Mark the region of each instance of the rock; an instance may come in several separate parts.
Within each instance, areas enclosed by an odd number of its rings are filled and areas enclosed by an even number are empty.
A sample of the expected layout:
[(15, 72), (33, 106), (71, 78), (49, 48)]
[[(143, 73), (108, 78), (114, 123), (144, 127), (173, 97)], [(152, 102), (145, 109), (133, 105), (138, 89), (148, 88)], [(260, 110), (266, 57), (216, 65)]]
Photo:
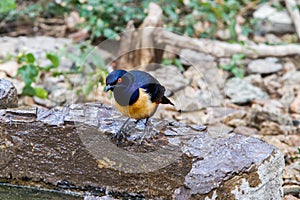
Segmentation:
[[(215, 110), (214, 118), (217, 119), (219, 118), (222, 122), (226, 124), (235, 119), (242, 119), (246, 116), (246, 112), (245, 111), (241, 109), (242, 110), (235, 109), (233, 108), (222, 107), (218, 108), (213, 108), (214, 112)], [(210, 110), (209, 108), (207, 112), (210, 113), (211, 108)], [(217, 113), (219, 114), (216, 114)]]
[(191, 87), (196, 88), (200, 88), (200, 90), (197, 95), (198, 100), (199, 102), (195, 104), (200, 104), (202, 105), (197, 108), (204, 106), (204, 107), (211, 106), (219, 106), (223, 103), (224, 99), (224, 95), (222, 93), (223, 88), (225, 79), (225, 77), (217, 67), (215, 62), (203, 62), (203, 64), (201, 65), (197, 65), (190, 67), (184, 72), (184, 77), (191, 82)]
[(299, 182), (300, 180), (300, 173), (299, 175), (300, 166), (298, 160), (295, 160), (294, 162), (286, 166), (284, 171), (283, 174), (284, 180), (288, 182), (289, 180), (290, 182), (294, 180), (295, 181)]
[[(0, 57), (4, 57), (8, 55), (15, 55), (15, 56), (24, 51), (27, 53), (33, 53), (35, 57), (39, 62), (40, 66), (46, 66), (50, 64), (50, 62), (46, 57), (46, 52), (51, 52), (58, 53), (60, 52), (58, 51), (64, 47), (73, 45), (72, 44), (72, 40), (63, 38), (58, 38), (43, 36), (30, 37), (26, 37), (20, 36), (22, 37), (1, 37), (0, 40), (0, 49), (2, 50), (0, 53)], [(65, 62), (69, 64), (67, 65), (71, 68), (72, 62), (70, 63), (68, 59), (62, 59), (61, 62), (61, 66), (66, 65)]]
[(277, 123), (281, 125), (292, 125), (293, 123), (291, 117), (288, 115), (283, 113), (281, 109), (273, 105), (271, 105), (265, 104), (262, 108), (261, 106), (257, 104), (253, 104), (249, 112), (248, 111), (248, 116), (247, 116), (249, 121), (253, 126), (257, 126), (266, 121), (272, 121)]
[(221, 135), (226, 135), (230, 133), (232, 133), (233, 129), (233, 128), (221, 123), (214, 123), (216, 124), (212, 124), (207, 128), (207, 132), (213, 137), (215, 137)]
[[(16, 78), (10, 78), (5, 75), (3, 79), (4, 79), (12, 83), (16, 89), (17, 90), (17, 94), (20, 95), (22, 94), (22, 91), (25, 85), (26, 84), (22, 81)], [(1, 76), (1, 72), (0, 74)]]
[(230, 30), (229, 29), (221, 30), (223, 29), (218, 29), (216, 33), (217, 38), (219, 38), (221, 40), (229, 40), (231, 35), (230, 34)]
[(46, 66), (51, 63), (46, 58), (46, 52), (57, 52), (64, 47), (69, 46), (71, 46), (72, 42), (70, 39), (62, 38), (57, 38), (44, 36), (28, 37), (24, 37), (22, 36), (14, 39), (18, 41), (17, 53), (19, 53), (25, 50), (29, 53), (33, 53), (36, 59), (37, 60), (38, 60), (40, 65), (42, 66)]
[(17, 91), (13, 84), (7, 80), (5, 79), (0, 79), (0, 109), (7, 108), (11, 108), (16, 107), (18, 106), (18, 102)]
[(236, 133), (241, 134), (247, 136), (253, 136), (258, 134), (258, 133), (257, 129), (253, 128), (251, 128), (243, 126), (239, 126), (235, 128), (234, 131)]
[[(61, 75), (59, 76), (54, 77), (50, 76), (45, 77), (44, 83), (43, 84), (45, 89), (50, 92), (50, 93), (58, 88), (58, 85), (63, 83), (64, 84), (65, 79), (63, 75)], [(79, 85), (79, 83), (76, 84)], [(66, 85), (65, 85), (66, 87), (68, 86)], [(62, 86), (64, 86), (63, 84)]]
[(0, 57), (4, 58), (5, 57), (8, 55), (17, 55), (17, 53), (16, 52), (19, 44), (17, 39), (12, 37), (0, 37), (0, 49), (1, 49), (0, 53)]
[(55, 104), (58, 105), (70, 104), (76, 102), (78, 100), (78, 96), (75, 93), (76, 91), (66, 89), (65, 87), (58, 87), (54, 90), (53, 90), (49, 96), (49, 100)]
[(282, 70), (283, 67), (282, 64), (278, 63), (278, 59), (276, 58), (267, 58), (265, 59), (260, 59), (251, 61), (248, 66), (248, 69), (250, 73), (267, 74), (274, 73), (279, 71)]
[(282, 94), (282, 98), (281, 96), (280, 101), (283, 105), (285, 109), (285, 111), (289, 111), (290, 107), (290, 106), (294, 100), (295, 98), (295, 93), (293, 89), (289, 87), (286, 87), (282, 88), (281, 92)]
[(280, 83), (281, 82), (285, 85), (291, 85), (300, 84), (300, 71), (289, 71), (283, 75), (280, 79)]
[[(209, 124), (210, 120), (209, 116), (206, 115), (204, 111), (190, 111), (192, 112), (188, 112), (176, 113), (173, 117), (173, 118), (184, 123), (199, 124)], [(169, 118), (170, 120), (170, 117)]]
[(282, 102), (276, 99), (266, 99), (264, 100), (259, 100), (253, 101), (253, 103), (268, 107), (269, 106), (277, 108), (281, 110), (285, 109), (284, 108), (284, 105), (281, 103)]
[(274, 8), (269, 5), (265, 4), (264, 4), (258, 8), (253, 14), (253, 18), (260, 20), (258, 23), (258, 27), (259, 33), (276, 33), (280, 34), (287, 33), (293, 33), (295, 30), (291, 19), (287, 11), (278, 11)]
[(238, 104), (243, 104), (248, 103), (255, 99), (268, 99), (268, 94), (262, 91), (261, 89), (250, 84), (244, 80), (236, 77), (228, 80), (225, 85), (225, 92), (226, 96), (230, 97), (232, 102)]
[(262, 122), (262, 125), (261, 123), (259, 134), (264, 135), (277, 135), (284, 134), (284, 132), (279, 128), (279, 124), (276, 123), (271, 121), (264, 121), (266, 122)]
[(6, 62), (2, 64), (0, 64), (0, 71), (4, 71), (7, 75), (11, 77), (15, 77), (17, 75), (17, 71), (19, 67), (19, 64), (15, 61), (8, 61), (10, 62)]
[(44, 99), (37, 97), (33, 97), (33, 99), (36, 104), (44, 106), (48, 108), (52, 108), (52, 107), (56, 106), (56, 104), (48, 99)]
[(218, 69), (218, 68), (215, 62), (205, 62), (200, 64), (191, 66), (184, 72), (184, 76), (189, 80), (191, 81), (191, 86), (196, 87), (198, 87), (202, 90), (209, 90), (214, 92), (212, 93), (217, 93), (218, 90), (222, 90), (224, 86), (225, 81), (228, 75), (227, 73), (222, 70)]
[[(292, 195), (287, 195), (285, 196), (284, 196), (283, 200), (298, 200), (300, 199)], [(298, 190), (298, 192), (299, 192), (299, 191)], [(298, 196), (299, 196), (299, 195), (298, 194)]]
[(265, 35), (266, 41), (269, 45), (274, 45), (281, 44), (282, 42), (282, 40), (274, 34), (267, 34)]
[(106, 196), (100, 196), (102, 197), (96, 196), (86, 196), (85, 195), (84, 200), (118, 200), (108, 195), (104, 195)]
[(293, 72), (291, 71), (295, 72), (297, 67), (296, 66), (294, 62), (293, 64), (293, 62), (288, 60), (288, 61), (284, 63), (283, 67), (283, 71), (286, 73), (287, 72)]
[(192, 66), (199, 66), (199, 63), (202, 63), (210, 61), (214, 61), (214, 57), (213, 57), (210, 55), (195, 51), (188, 49), (182, 49), (180, 52), (180, 60), (183, 65)]
[[(298, 135), (265, 135), (261, 138), (268, 143), (277, 147), (281, 153), (285, 155), (286, 159), (290, 157), (291, 158), (295, 158), (293, 157), (297, 156), (298, 148), (300, 145), (300, 139)], [(298, 180), (299, 182), (300, 180), (300, 179)]]
[(1, 71), (0, 72), (0, 79), (7, 79), (7, 74), (5, 72)]
[(165, 88), (173, 93), (182, 89), (186, 87), (189, 83), (189, 81), (185, 79), (178, 68), (174, 66), (164, 66), (166, 67), (162, 67), (154, 71), (150, 71), (149, 73), (155, 77), (156, 78), (157, 78), (160, 83), (165, 86)]
[(239, 119), (233, 119), (229, 121), (228, 120), (227, 125), (228, 125), (232, 127), (245, 126), (247, 125), (247, 122), (245, 120)]
[(278, 92), (278, 89), (282, 87), (282, 85), (278, 82), (279, 78), (276, 74), (271, 74), (273, 75), (266, 76), (263, 80), (266, 90), (270, 95), (275, 94), (275, 96)]
[(175, 93), (174, 98), (175, 102), (176, 110), (187, 111), (196, 111), (207, 107), (214, 106), (220, 106), (222, 102), (221, 99), (223, 97), (215, 96), (218, 94), (212, 94), (211, 91), (206, 91), (196, 90), (193, 88), (188, 86), (185, 89)]
[[(151, 131), (159, 133), (141, 145), (131, 141), (123, 141), (117, 147), (112, 136), (117, 131), (125, 119), (119, 116), (118, 112), (102, 105), (89, 103), (82, 105), (71, 105), (60, 110), (56, 109), (48, 110), (38, 108), (34, 110), (3, 110), (0, 114), (3, 123), (0, 124), (0, 141), (6, 141), (1, 143), (0, 153), (7, 155), (0, 160), (0, 175), (5, 182), (24, 184), (24, 177), (28, 178), (25, 184), (76, 191), (84, 191), (92, 194), (96, 191), (103, 195), (108, 194), (118, 199), (123, 198), (138, 199), (208, 199), (213, 196), (219, 199), (261, 199), (265, 197), (272, 199), (282, 199), (282, 173), (284, 165), (284, 159), (277, 149), (261, 140), (232, 133), (224, 133), (221, 126), (219, 131), (210, 132), (196, 130), (187, 125), (151, 119)], [(130, 133), (143, 134), (143, 123), (136, 125), (131, 121), (129, 126), (133, 125)], [(169, 138), (164, 134), (166, 130), (178, 133)], [(51, 119), (61, 118), (61, 124), (55, 125)]]
[(22, 105), (31, 106), (35, 105), (34, 104), (34, 101), (32, 97), (27, 96), (23, 96), (25, 97), (22, 97)]
[(299, 92), (293, 102), (292, 102), (290, 106), (290, 110), (295, 113), (299, 113), (300, 115), (300, 92)]
[(65, 21), (66, 21), (67, 28), (72, 30), (72, 29), (74, 30), (78, 24), (82, 23), (83, 21), (82, 17), (81, 19), (78, 12), (74, 11), (73, 11), (66, 17)]
[(244, 76), (244, 80), (253, 85), (260, 88), (263, 88), (264, 85), (262, 77), (260, 74), (252, 74), (250, 75), (249, 75), (245, 77)]

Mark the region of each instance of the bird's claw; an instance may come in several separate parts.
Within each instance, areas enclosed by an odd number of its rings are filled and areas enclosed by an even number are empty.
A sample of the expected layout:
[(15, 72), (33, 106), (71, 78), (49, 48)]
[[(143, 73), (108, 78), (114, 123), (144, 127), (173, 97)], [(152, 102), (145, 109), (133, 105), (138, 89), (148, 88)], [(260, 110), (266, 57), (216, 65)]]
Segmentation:
[(119, 130), (115, 135), (114, 137), (116, 138), (116, 144), (118, 147), (120, 143), (123, 138), (126, 138), (126, 134), (123, 130)]

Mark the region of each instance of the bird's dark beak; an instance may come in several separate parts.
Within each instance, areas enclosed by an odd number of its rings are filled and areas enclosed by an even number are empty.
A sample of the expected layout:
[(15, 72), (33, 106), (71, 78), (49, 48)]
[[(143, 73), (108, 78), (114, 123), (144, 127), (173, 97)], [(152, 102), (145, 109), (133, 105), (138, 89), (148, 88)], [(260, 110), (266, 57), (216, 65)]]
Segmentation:
[(113, 85), (107, 85), (104, 89), (105, 93), (106, 92), (110, 90), (113, 91), (114, 87)]

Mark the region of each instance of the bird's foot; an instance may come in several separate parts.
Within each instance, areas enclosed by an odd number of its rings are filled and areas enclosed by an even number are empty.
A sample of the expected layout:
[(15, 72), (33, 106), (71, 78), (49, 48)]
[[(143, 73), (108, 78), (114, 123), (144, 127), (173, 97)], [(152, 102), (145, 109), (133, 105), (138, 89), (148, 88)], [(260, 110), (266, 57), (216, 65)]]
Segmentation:
[(116, 144), (118, 147), (123, 138), (126, 138), (126, 132), (121, 129), (114, 135), (114, 138), (116, 138)]
[(141, 146), (145, 137), (145, 134), (143, 134), (138, 143), (139, 146)]

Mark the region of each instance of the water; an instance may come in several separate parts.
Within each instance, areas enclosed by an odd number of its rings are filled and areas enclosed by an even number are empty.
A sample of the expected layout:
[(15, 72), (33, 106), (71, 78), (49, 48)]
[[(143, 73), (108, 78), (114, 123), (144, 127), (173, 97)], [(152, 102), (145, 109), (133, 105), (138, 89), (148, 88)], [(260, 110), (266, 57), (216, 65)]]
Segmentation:
[(84, 199), (77, 194), (71, 193), (69, 194), (65, 192), (61, 192), (56, 190), (47, 190), (38, 188), (30, 187), (24, 187), (7, 184), (0, 183), (0, 200), (80, 200)]

